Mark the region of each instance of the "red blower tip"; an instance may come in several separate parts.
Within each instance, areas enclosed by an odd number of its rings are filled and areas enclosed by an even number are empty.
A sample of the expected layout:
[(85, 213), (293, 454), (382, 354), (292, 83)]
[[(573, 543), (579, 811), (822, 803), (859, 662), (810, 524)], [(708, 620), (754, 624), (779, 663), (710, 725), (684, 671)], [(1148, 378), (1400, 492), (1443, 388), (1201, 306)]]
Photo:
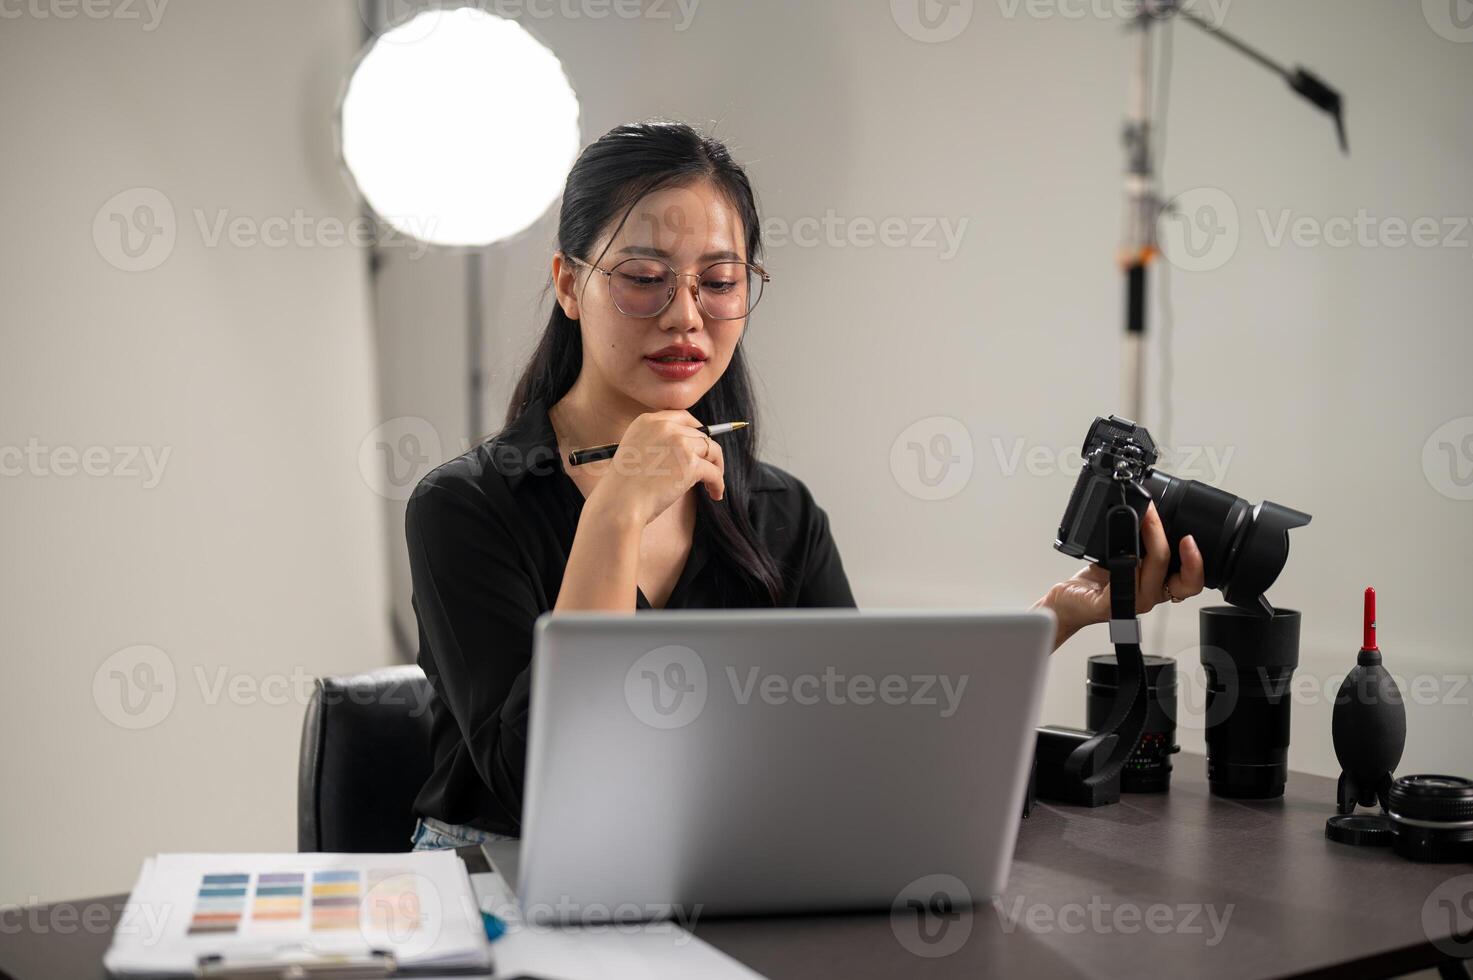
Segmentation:
[(1377, 650), (1376, 631), (1376, 597), (1374, 588), (1366, 587), (1364, 597), (1363, 642), (1363, 649), (1370, 650)]

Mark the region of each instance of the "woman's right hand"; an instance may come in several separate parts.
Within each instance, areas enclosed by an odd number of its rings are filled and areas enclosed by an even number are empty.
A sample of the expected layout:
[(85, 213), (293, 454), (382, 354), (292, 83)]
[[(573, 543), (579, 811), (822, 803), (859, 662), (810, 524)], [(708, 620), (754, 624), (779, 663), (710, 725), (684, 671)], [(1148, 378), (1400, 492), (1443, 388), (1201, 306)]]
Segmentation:
[(704, 484), (712, 500), (720, 500), (724, 495), (724, 457), (719, 443), (700, 430), (701, 423), (685, 410), (667, 410), (638, 415), (627, 427), (617, 450), (588, 500), (589, 504), (632, 515), (641, 527), (648, 525), (698, 483)]

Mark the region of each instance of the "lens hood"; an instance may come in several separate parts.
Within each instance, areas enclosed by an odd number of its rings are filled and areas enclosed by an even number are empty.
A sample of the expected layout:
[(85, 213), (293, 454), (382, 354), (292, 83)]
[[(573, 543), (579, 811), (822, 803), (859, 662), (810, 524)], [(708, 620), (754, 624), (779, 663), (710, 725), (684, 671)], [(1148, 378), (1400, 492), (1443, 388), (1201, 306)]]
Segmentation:
[(1224, 670), (1229, 663), (1236, 671), (1252, 673), (1259, 668), (1294, 668), (1298, 667), (1301, 614), (1298, 610), (1277, 609), (1270, 618), (1239, 606), (1207, 606), (1199, 610), (1199, 627), (1203, 663), (1207, 665), (1218, 650), (1226, 654), (1227, 661), (1213, 661), (1211, 665)]
[(1255, 609), (1272, 616), (1274, 609), (1265, 594), (1282, 570), (1287, 560), (1289, 548), (1289, 530), (1309, 524), (1312, 515), (1266, 500), (1253, 508), (1239, 548), (1231, 577), (1223, 589), (1224, 598), (1236, 607)]

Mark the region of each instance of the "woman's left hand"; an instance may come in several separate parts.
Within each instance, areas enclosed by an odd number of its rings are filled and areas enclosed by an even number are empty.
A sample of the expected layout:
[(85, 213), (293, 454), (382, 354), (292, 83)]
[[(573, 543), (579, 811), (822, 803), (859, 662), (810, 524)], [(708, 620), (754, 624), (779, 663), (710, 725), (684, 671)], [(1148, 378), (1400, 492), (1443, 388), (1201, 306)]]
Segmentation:
[[(1140, 525), (1145, 554), (1136, 572), (1136, 610), (1138, 614), (1146, 612), (1161, 602), (1173, 598), (1177, 601), (1199, 594), (1203, 590), (1204, 574), (1202, 555), (1191, 535), (1183, 536), (1178, 546), (1181, 559), (1180, 570), (1167, 578), (1170, 550), (1163, 526), (1153, 502)], [(1055, 650), (1084, 625), (1109, 621), (1111, 612), (1108, 570), (1092, 564), (1082, 569), (1073, 578), (1055, 585), (1033, 608), (1051, 608), (1057, 619)]]

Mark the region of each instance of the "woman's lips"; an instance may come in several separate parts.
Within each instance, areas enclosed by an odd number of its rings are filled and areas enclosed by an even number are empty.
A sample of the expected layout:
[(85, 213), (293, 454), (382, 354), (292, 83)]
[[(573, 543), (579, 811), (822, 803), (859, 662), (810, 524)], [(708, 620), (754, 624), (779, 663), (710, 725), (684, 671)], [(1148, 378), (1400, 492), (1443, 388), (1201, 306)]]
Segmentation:
[(685, 361), (661, 361), (655, 358), (647, 357), (643, 359), (656, 375), (666, 380), (676, 381), (688, 379), (701, 370), (705, 362), (701, 360)]

